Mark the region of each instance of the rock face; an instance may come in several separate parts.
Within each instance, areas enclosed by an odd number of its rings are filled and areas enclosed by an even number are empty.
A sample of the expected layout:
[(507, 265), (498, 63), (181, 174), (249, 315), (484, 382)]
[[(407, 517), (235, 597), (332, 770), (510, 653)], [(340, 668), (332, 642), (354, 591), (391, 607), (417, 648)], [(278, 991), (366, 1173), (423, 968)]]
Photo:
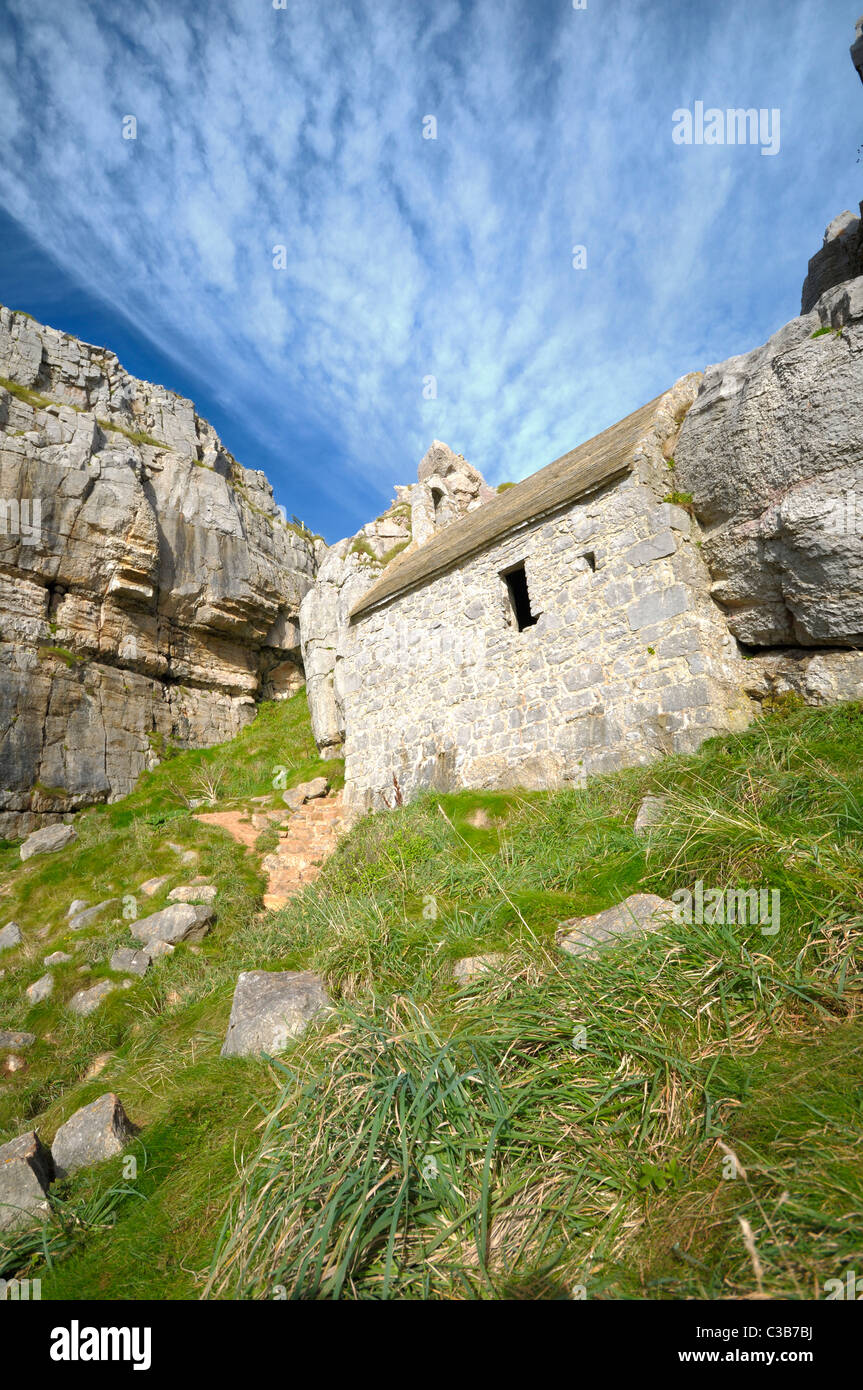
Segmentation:
[(286, 523), (263, 474), (241, 468), (188, 400), (126, 374), (115, 356), (0, 307), (0, 720), (7, 731), (0, 788), (0, 834), (26, 834), (40, 819), (126, 794), (165, 744), (200, 746), (230, 737), (253, 717), (255, 696), (284, 693), (302, 681), (296, 613), (315, 571), (313, 540)]
[(594, 955), (598, 950), (614, 944), (620, 940), (642, 935), (671, 920), (675, 905), (656, 895), (638, 893), (631, 896), (618, 905), (589, 917), (571, 919), (561, 924), (556, 933), (556, 940), (561, 949), (573, 956)]
[(314, 735), (322, 757), (339, 756), (344, 739), (345, 727), (342, 659), (351, 608), (379, 577), (385, 566), (412, 552), (448, 524), (496, 496), (476, 469), (440, 441), (435, 441), (419, 465), (417, 484), (395, 486), (396, 497), (387, 511), (356, 534), (321, 552), (315, 584), (301, 602), (299, 618), (307, 692)]
[(135, 1132), (118, 1097), (112, 1093), (108, 1093), (79, 1110), (59, 1128), (51, 1147), (57, 1177), (61, 1178), (78, 1169), (97, 1163), (121, 1153)]
[(846, 210), (832, 221), (825, 233), (823, 247), (810, 259), (808, 275), (803, 285), (801, 315), (809, 314), (826, 291), (863, 274), (863, 224), (861, 218)]
[(0, 1231), (8, 1231), (27, 1226), (49, 1215), (50, 1209), (46, 1199), (48, 1187), (54, 1176), (54, 1166), (51, 1154), (41, 1142), (34, 1131), (16, 1138), (0, 1147)]
[(730, 630), (738, 640), (753, 647), (857, 647), (863, 643), (863, 456), (860, 421), (863, 396), (863, 276), (825, 292), (812, 312), (789, 323), (762, 347), (708, 369), (701, 390), (686, 419), (675, 452), (675, 486), (689, 492), (703, 535), (703, 554), (711, 574), (711, 593), (725, 614)]
[(222, 1057), (254, 1055), (264, 1052), (273, 1055), (283, 1051), (289, 1040), (300, 1036), (311, 1021), (330, 1007), (330, 1001), (322, 981), (311, 972), (279, 972), (252, 971), (239, 974), (227, 1034), (221, 1052)]

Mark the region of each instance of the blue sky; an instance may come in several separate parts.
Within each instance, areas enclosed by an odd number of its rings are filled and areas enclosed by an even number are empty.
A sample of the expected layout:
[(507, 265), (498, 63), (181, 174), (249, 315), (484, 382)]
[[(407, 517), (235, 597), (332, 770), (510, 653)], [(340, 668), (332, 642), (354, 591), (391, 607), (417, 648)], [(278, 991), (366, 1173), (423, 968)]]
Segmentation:
[[(384, 509), (396, 482), (409, 482), (431, 438), (443, 438), (495, 482), (525, 476), (651, 398), (684, 373), (756, 345), (796, 313), (807, 263), (831, 218), (863, 197), (863, 89), (847, 55), (862, 0), (727, 0), (721, 5), (675, 0), (589, 0), (581, 11), (568, 0), (284, 0), (135, 0), (0, 0), (0, 301), (116, 351), (129, 371), (190, 395), (243, 464), (266, 470), (279, 501), (333, 541)], [(708, 106), (780, 109), (782, 147), (774, 158), (751, 146), (681, 146), (672, 142), (672, 112), (701, 100)], [(573, 246), (586, 247), (587, 268), (573, 269)], [(127, 115), (137, 118), (137, 139), (122, 139)], [(422, 138), (428, 115), (437, 121), (437, 139)], [(275, 246), (285, 246), (285, 269), (273, 267)], [(424, 381), (434, 376), (438, 396), (424, 397)]]

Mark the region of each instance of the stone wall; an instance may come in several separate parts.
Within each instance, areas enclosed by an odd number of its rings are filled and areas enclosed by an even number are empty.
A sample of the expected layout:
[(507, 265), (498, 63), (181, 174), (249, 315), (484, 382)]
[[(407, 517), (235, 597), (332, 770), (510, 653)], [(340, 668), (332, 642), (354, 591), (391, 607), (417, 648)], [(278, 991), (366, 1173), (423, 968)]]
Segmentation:
[(315, 572), (314, 546), (284, 523), (265, 475), (239, 466), (189, 401), (128, 375), (113, 355), (0, 307), (0, 834), (24, 833), (36, 820), (125, 794), (166, 743), (196, 747), (229, 738), (253, 717), (258, 696), (288, 693), (302, 683), (297, 612)]
[[(710, 578), (697, 545), (698, 534), (686, 509), (662, 500), (669, 493), (671, 476), (665, 454), (676, 421), (695, 396), (698, 378), (687, 378), (661, 403), (656, 424), (634, 452), (632, 473), (550, 517), (528, 524), (453, 569), (353, 621), (344, 641), (342, 686), (346, 726), (346, 796), (352, 807), (379, 807), (423, 789), (580, 784), (588, 775), (676, 751), (692, 751), (709, 733), (745, 724), (751, 705), (741, 691), (741, 658), (709, 591)], [(541, 615), (535, 625), (516, 631), (502, 571), (524, 561), (532, 611)]]
[(329, 547), (321, 546), (315, 583), (300, 606), (302, 654), (313, 733), (323, 758), (341, 755), (345, 734), (345, 720), (341, 653), (346, 641), (350, 610), (394, 559), (417, 549), (449, 523), (471, 512), (495, 495), (478, 470), (440, 441), (434, 441), (419, 465), (417, 483), (395, 486), (396, 495), (388, 510), (354, 535)]

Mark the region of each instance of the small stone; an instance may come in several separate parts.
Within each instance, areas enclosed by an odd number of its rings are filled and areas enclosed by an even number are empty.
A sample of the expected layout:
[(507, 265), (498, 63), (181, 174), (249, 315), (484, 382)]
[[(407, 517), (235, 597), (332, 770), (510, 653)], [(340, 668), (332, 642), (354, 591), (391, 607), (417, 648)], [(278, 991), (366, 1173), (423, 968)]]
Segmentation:
[(57, 1177), (61, 1178), (78, 1169), (101, 1162), (122, 1152), (135, 1132), (118, 1097), (112, 1093), (107, 1093), (97, 1100), (75, 1112), (58, 1130), (52, 1144), (52, 1151)]
[(69, 954), (59, 950), (52, 953), (44, 958), (44, 965), (51, 966), (70, 962), (74, 958)]
[(139, 891), (146, 896), (154, 896), (169, 880), (169, 876), (162, 876), (148, 879), (140, 885)]
[(193, 850), (186, 850), (181, 855), (181, 863), (187, 865), (193, 865), (197, 863), (199, 857), (197, 852)]
[(24, 1227), (50, 1215), (50, 1208), (46, 1200), (47, 1190), (54, 1176), (54, 1166), (51, 1153), (42, 1143), (35, 1132), (28, 1132), (0, 1146), (0, 1230), (10, 1230)]
[(0, 1030), (0, 1049), (14, 1048), (19, 1049), (30, 1046), (35, 1042), (36, 1038), (33, 1033), (18, 1031), (10, 1031)]
[(634, 825), (634, 833), (638, 836), (642, 836), (661, 822), (666, 804), (666, 798), (658, 795), (646, 795), (642, 801), (638, 811)]
[(67, 917), (71, 917), (75, 916), (90, 906), (88, 900), (78, 899), (74, 899), (67, 910)]
[(20, 848), (20, 859), (25, 861), (37, 854), (56, 852), (65, 848), (68, 844), (77, 839), (77, 833), (73, 827), (62, 822), (44, 827), (32, 833), (25, 839)]
[(22, 939), (20, 928), (16, 922), (9, 922), (0, 932), (0, 951), (11, 948), (19, 944)]
[(119, 973), (130, 971), (139, 976), (143, 976), (149, 968), (151, 961), (150, 954), (145, 950), (137, 950), (127, 947), (121, 947), (114, 952), (110, 959), (109, 967), (113, 971)]
[(494, 952), (460, 959), (454, 962), (453, 973), (457, 982), (464, 985), (474, 982), (476, 979), (497, 969), (504, 958), (504, 952)]
[(107, 995), (115, 989), (116, 985), (111, 980), (103, 979), (90, 987), (79, 991), (69, 1000), (68, 1007), (71, 1011), (81, 1016), (88, 1016), (95, 1011)]
[(213, 907), (204, 905), (200, 906), (183, 903), (176, 903), (132, 924), (130, 930), (134, 937), (146, 945), (158, 940), (173, 944), (185, 940), (200, 940), (208, 931), (214, 915)]
[(664, 922), (671, 920), (674, 912), (674, 904), (654, 894), (632, 894), (622, 903), (586, 918), (574, 918), (561, 923), (556, 933), (557, 944), (567, 953), (575, 956), (595, 955), (597, 951), (620, 940), (639, 936), (656, 929)]
[(488, 829), (492, 828), (492, 822), (487, 812), (483, 807), (479, 807), (469, 814), (466, 818), (467, 823), (473, 827), (479, 829)]
[(332, 1006), (321, 978), (309, 972), (283, 972), (249, 971), (240, 974), (237, 981), (226, 1038), (221, 1051), (221, 1057), (257, 1055), (263, 1052), (274, 1054), (283, 1051), (290, 1039), (300, 1036), (311, 1021)]
[(19, 1055), (14, 1053), (8, 1053), (4, 1059), (0, 1068), (5, 1074), (10, 1075), (24, 1070), (28, 1067), (25, 1059)]
[(84, 1075), (84, 1080), (91, 1080), (102, 1073), (114, 1056), (113, 1052), (103, 1052), (94, 1057), (88, 1067)]
[(27, 988), (26, 993), (28, 999), (31, 1005), (38, 1003), (45, 999), (52, 993), (54, 985), (53, 977), (49, 972), (44, 975)]
[(149, 956), (151, 960), (167, 955), (173, 954), (175, 947), (168, 942), (160, 939), (154, 939), (141, 949)]
[(75, 932), (83, 930), (90, 926), (104, 912), (109, 908), (115, 906), (119, 903), (119, 899), (113, 898), (104, 901), (72, 917), (69, 922), (70, 929)]
[(187, 903), (211, 903), (216, 897), (217, 889), (214, 885), (204, 884), (199, 886), (193, 885), (177, 887), (170, 891), (168, 895), (169, 901)]

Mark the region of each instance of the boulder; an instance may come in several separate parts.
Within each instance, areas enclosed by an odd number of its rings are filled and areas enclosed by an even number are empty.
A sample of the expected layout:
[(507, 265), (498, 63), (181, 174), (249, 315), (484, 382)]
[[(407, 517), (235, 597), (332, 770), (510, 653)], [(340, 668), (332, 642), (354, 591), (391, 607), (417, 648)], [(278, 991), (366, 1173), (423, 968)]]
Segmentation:
[(20, 846), (20, 859), (25, 861), (34, 856), (40, 854), (56, 852), (64, 848), (70, 843), (77, 839), (77, 833), (73, 826), (59, 822), (44, 827), (30, 834)]
[(14, 922), (9, 922), (0, 932), (0, 951), (9, 949), (20, 944), (22, 937), (19, 925)]
[(118, 987), (115, 983), (106, 979), (102, 979), (92, 986), (75, 993), (69, 1001), (67, 1006), (72, 1012), (82, 1016), (88, 1016), (94, 1012), (109, 993)]
[(78, 899), (74, 899), (67, 910), (67, 917), (74, 917), (85, 909), (90, 905), (88, 900)]
[(109, 967), (113, 972), (121, 973), (129, 971), (136, 975), (143, 976), (149, 968), (151, 961), (151, 954), (145, 949), (135, 950), (128, 947), (121, 947), (114, 952), (110, 959)]
[(592, 956), (605, 947), (615, 944), (619, 941), (641, 936), (673, 919), (674, 904), (654, 894), (637, 893), (615, 906), (588, 917), (568, 919), (560, 924), (555, 939), (562, 950), (573, 956)]
[(34, 1034), (29, 1032), (17, 1031), (0, 1030), (0, 1050), (5, 1049), (18, 1049), (25, 1048), (33, 1044), (36, 1039)]
[(53, 977), (49, 972), (41, 977), (27, 988), (26, 995), (30, 1004), (34, 1005), (44, 1000), (52, 993), (54, 985)]
[(240, 974), (237, 981), (226, 1038), (221, 1051), (222, 1057), (256, 1055), (264, 1052), (274, 1055), (284, 1050), (289, 1041), (300, 1036), (311, 1021), (328, 1010), (331, 1002), (321, 979), (310, 972), (283, 972), (249, 971)]
[(36, 1132), (28, 1132), (0, 1146), (0, 1231), (9, 1231), (25, 1227), (50, 1215), (50, 1208), (46, 1199), (48, 1188), (55, 1175), (51, 1152), (42, 1144)]
[(146, 946), (157, 941), (172, 945), (182, 941), (197, 941), (205, 936), (215, 915), (212, 906), (175, 903), (157, 912), (133, 923), (130, 928), (132, 935)]
[(57, 1177), (61, 1178), (78, 1169), (101, 1162), (122, 1152), (135, 1132), (118, 1097), (112, 1093), (108, 1093), (76, 1112), (58, 1129), (52, 1144), (52, 1151)]
[(454, 962), (453, 973), (455, 980), (461, 985), (467, 985), (474, 982), (485, 974), (492, 973), (499, 968), (505, 957), (503, 952), (495, 952), (462, 958)]
[(91, 925), (108, 909), (119, 904), (119, 899), (113, 897), (70, 917), (69, 926), (72, 931), (84, 930)]
[(73, 959), (72, 955), (59, 950), (50, 954), (44, 958), (44, 964), (50, 966), (67, 963)]

